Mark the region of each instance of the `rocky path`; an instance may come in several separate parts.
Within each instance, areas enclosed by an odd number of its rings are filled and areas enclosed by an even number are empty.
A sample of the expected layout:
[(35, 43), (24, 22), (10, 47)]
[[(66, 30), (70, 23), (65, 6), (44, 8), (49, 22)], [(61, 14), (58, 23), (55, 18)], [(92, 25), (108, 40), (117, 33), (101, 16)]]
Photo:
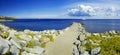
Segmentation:
[[(70, 25), (72, 26), (63, 31), (63, 34), (60, 35), (56, 37), (55, 41), (53, 42), (51, 42), (47, 44), (45, 49), (46, 51), (44, 55), (72, 55), (73, 45), (73, 43), (78, 35), (78, 25), (79, 27), (78, 23), (73, 23), (73, 25)], [(68, 29), (68, 30), (67, 31), (67, 29)]]

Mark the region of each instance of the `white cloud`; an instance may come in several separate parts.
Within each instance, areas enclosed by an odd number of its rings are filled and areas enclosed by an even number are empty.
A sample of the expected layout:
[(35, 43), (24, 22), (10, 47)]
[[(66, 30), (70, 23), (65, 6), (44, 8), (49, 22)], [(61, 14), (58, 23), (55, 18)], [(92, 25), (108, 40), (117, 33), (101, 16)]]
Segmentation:
[(117, 6), (117, 8), (113, 6), (109, 7), (104, 7), (106, 6), (101, 7), (97, 6), (92, 6), (88, 5), (90, 6), (86, 5), (77, 5), (79, 6), (69, 9), (68, 10), (68, 15), (71, 16), (81, 17), (86, 16), (101, 16), (105, 17), (103, 16), (113, 17), (120, 16), (120, 12), (117, 11), (120, 11), (120, 8), (119, 10)]

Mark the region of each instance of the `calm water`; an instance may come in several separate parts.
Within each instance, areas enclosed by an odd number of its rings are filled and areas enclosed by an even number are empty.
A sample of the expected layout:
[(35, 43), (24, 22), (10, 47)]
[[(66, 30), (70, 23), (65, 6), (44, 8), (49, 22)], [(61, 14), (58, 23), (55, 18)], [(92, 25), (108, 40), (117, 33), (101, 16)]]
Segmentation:
[(9, 21), (5, 22), (1, 22), (4, 24), (11, 27), (12, 28), (19, 30), (29, 29), (32, 30), (40, 31), (41, 30), (54, 29), (58, 30), (63, 29), (71, 25), (72, 22), (81, 22), (85, 25), (84, 26), (88, 32), (102, 32), (111, 30), (115, 30), (120, 31), (120, 19), (113, 19), (115, 20), (111, 19), (89, 19), (85, 20), (77, 19), (18, 19), (11, 22)]

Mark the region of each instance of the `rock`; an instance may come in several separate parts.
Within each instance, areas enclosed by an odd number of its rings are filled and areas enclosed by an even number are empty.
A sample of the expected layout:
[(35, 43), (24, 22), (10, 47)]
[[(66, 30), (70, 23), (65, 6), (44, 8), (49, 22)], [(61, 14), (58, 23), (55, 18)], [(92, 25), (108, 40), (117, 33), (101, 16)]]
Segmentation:
[(31, 32), (31, 31), (27, 29), (23, 31), (25, 32), (23, 33), (27, 33), (26, 34)]
[(99, 36), (101, 34), (97, 33), (93, 33), (93, 35), (98, 35)]
[(19, 42), (20, 46), (25, 47), (27, 46), (27, 42), (22, 40)]
[(39, 38), (35, 37), (33, 39), (37, 41), (39, 41)]
[(37, 54), (29, 53), (25, 51), (21, 53), (23, 54), (21, 55), (39, 55)]
[(8, 31), (9, 28), (7, 26), (0, 24), (0, 30), (7, 31)]
[(77, 40), (73, 43), (76, 45), (80, 44), (82, 43), (78, 40)]
[[(0, 37), (0, 55), (3, 54), (20, 55), (18, 54), (22, 55), (20, 54), (25, 55), (39, 55), (43, 54), (45, 50), (43, 49), (45, 48), (40, 47), (41, 44), (45, 44), (49, 42), (50, 40), (55, 38), (57, 35), (62, 34), (63, 34), (63, 31), (59, 30), (61, 31), (53, 30), (49, 30), (39, 31), (35, 31), (27, 30), (27, 29), (23, 31), (18, 31), (10, 28), (1, 24), (0, 25), (0, 34), (2, 34)], [(43, 34), (48, 35), (52, 35), (52, 37), (48, 37), (50, 38), (46, 37), (42, 37), (41, 35)], [(3, 35), (3, 39), (2, 37)]]
[(51, 40), (50, 39), (46, 37), (42, 37), (38, 40), (42, 43), (47, 43)]
[(7, 53), (9, 50), (9, 43), (6, 42), (5, 39), (4, 40), (1, 36), (0, 38), (0, 53), (3, 54)]
[(86, 35), (79, 35), (78, 37), (80, 41), (84, 41), (86, 37), (84, 36)]
[(93, 34), (89, 33), (86, 33), (86, 36), (91, 36)]
[(20, 51), (14, 44), (12, 47), (11, 45), (10, 51), (12, 54), (13, 55), (19, 55)]
[(102, 38), (106, 38), (108, 36), (102, 36)]
[(20, 44), (19, 39), (15, 38), (16, 37), (11, 37), (10, 41), (13, 45), (17, 46), (17, 48), (21, 49), (22, 47)]
[(24, 47), (23, 49), (28, 52), (35, 54), (39, 54), (39, 55), (43, 53), (44, 49), (38, 46), (33, 47), (35, 48), (30, 48)]
[(9, 37), (15, 37), (15, 35), (13, 35), (17, 32), (14, 30), (8, 30), (9, 34)]
[(80, 54), (81, 55), (90, 55), (89, 52), (86, 51)]
[(114, 34), (116, 34), (116, 31), (115, 30), (111, 30), (110, 32), (109, 30), (109, 33)]
[(101, 54), (96, 54), (99, 55), (103, 55)]
[(25, 40), (25, 41), (29, 41), (33, 38), (29, 35), (21, 34), (19, 38)]
[(74, 45), (73, 48), (73, 55), (79, 55), (79, 53), (78, 49), (76, 45)]
[(82, 46), (86, 44), (87, 42), (88, 41), (85, 41), (81, 42), (81, 44)]
[(84, 53), (85, 51), (85, 47), (81, 46), (77, 46), (79, 47), (79, 52)]
[(95, 55), (99, 53), (101, 48), (99, 47), (95, 48), (91, 50), (91, 55)]

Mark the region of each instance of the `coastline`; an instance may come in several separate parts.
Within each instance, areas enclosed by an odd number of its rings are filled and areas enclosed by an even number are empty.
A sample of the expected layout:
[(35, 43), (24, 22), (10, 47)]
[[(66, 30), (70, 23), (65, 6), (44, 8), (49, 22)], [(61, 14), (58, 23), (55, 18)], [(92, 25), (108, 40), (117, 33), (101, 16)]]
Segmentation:
[[(115, 45), (112, 46), (118, 47), (120, 43), (119, 41), (115, 41), (116, 39), (120, 40), (120, 32), (118, 31), (113, 30), (104, 32), (102, 33), (93, 33), (87, 32), (85, 28), (84, 28), (82, 23), (77, 22), (73, 22), (70, 26), (65, 28), (61, 30), (50, 30), (38, 31), (34, 31), (26, 29), (22, 31), (19, 31), (8, 27), (3, 24), (0, 24), (0, 45), (1, 43), (0, 48), (1, 46), (0, 51), (2, 51), (0, 54), (4, 54), (11, 55), (15, 54), (18, 55), (16, 54), (27, 55), (41, 55), (39, 54), (44, 55), (89, 55), (94, 54), (92, 55), (99, 54), (108, 54), (107, 51), (103, 50), (104, 49), (103, 47), (107, 45), (103, 43), (105, 42), (106, 43), (112, 43)], [(112, 52), (111, 54), (116, 53), (114, 54), (118, 54), (116, 52)], [(114, 47), (108, 46), (109, 47), (113, 49), (114, 49)], [(117, 45), (115, 44), (113, 42), (119, 43)], [(110, 40), (109, 39), (113, 41), (108, 41), (106, 42), (106, 40)], [(13, 51), (16, 50), (18, 51)], [(115, 49), (114, 51), (116, 51)], [(100, 52), (101, 51), (103, 52)]]

